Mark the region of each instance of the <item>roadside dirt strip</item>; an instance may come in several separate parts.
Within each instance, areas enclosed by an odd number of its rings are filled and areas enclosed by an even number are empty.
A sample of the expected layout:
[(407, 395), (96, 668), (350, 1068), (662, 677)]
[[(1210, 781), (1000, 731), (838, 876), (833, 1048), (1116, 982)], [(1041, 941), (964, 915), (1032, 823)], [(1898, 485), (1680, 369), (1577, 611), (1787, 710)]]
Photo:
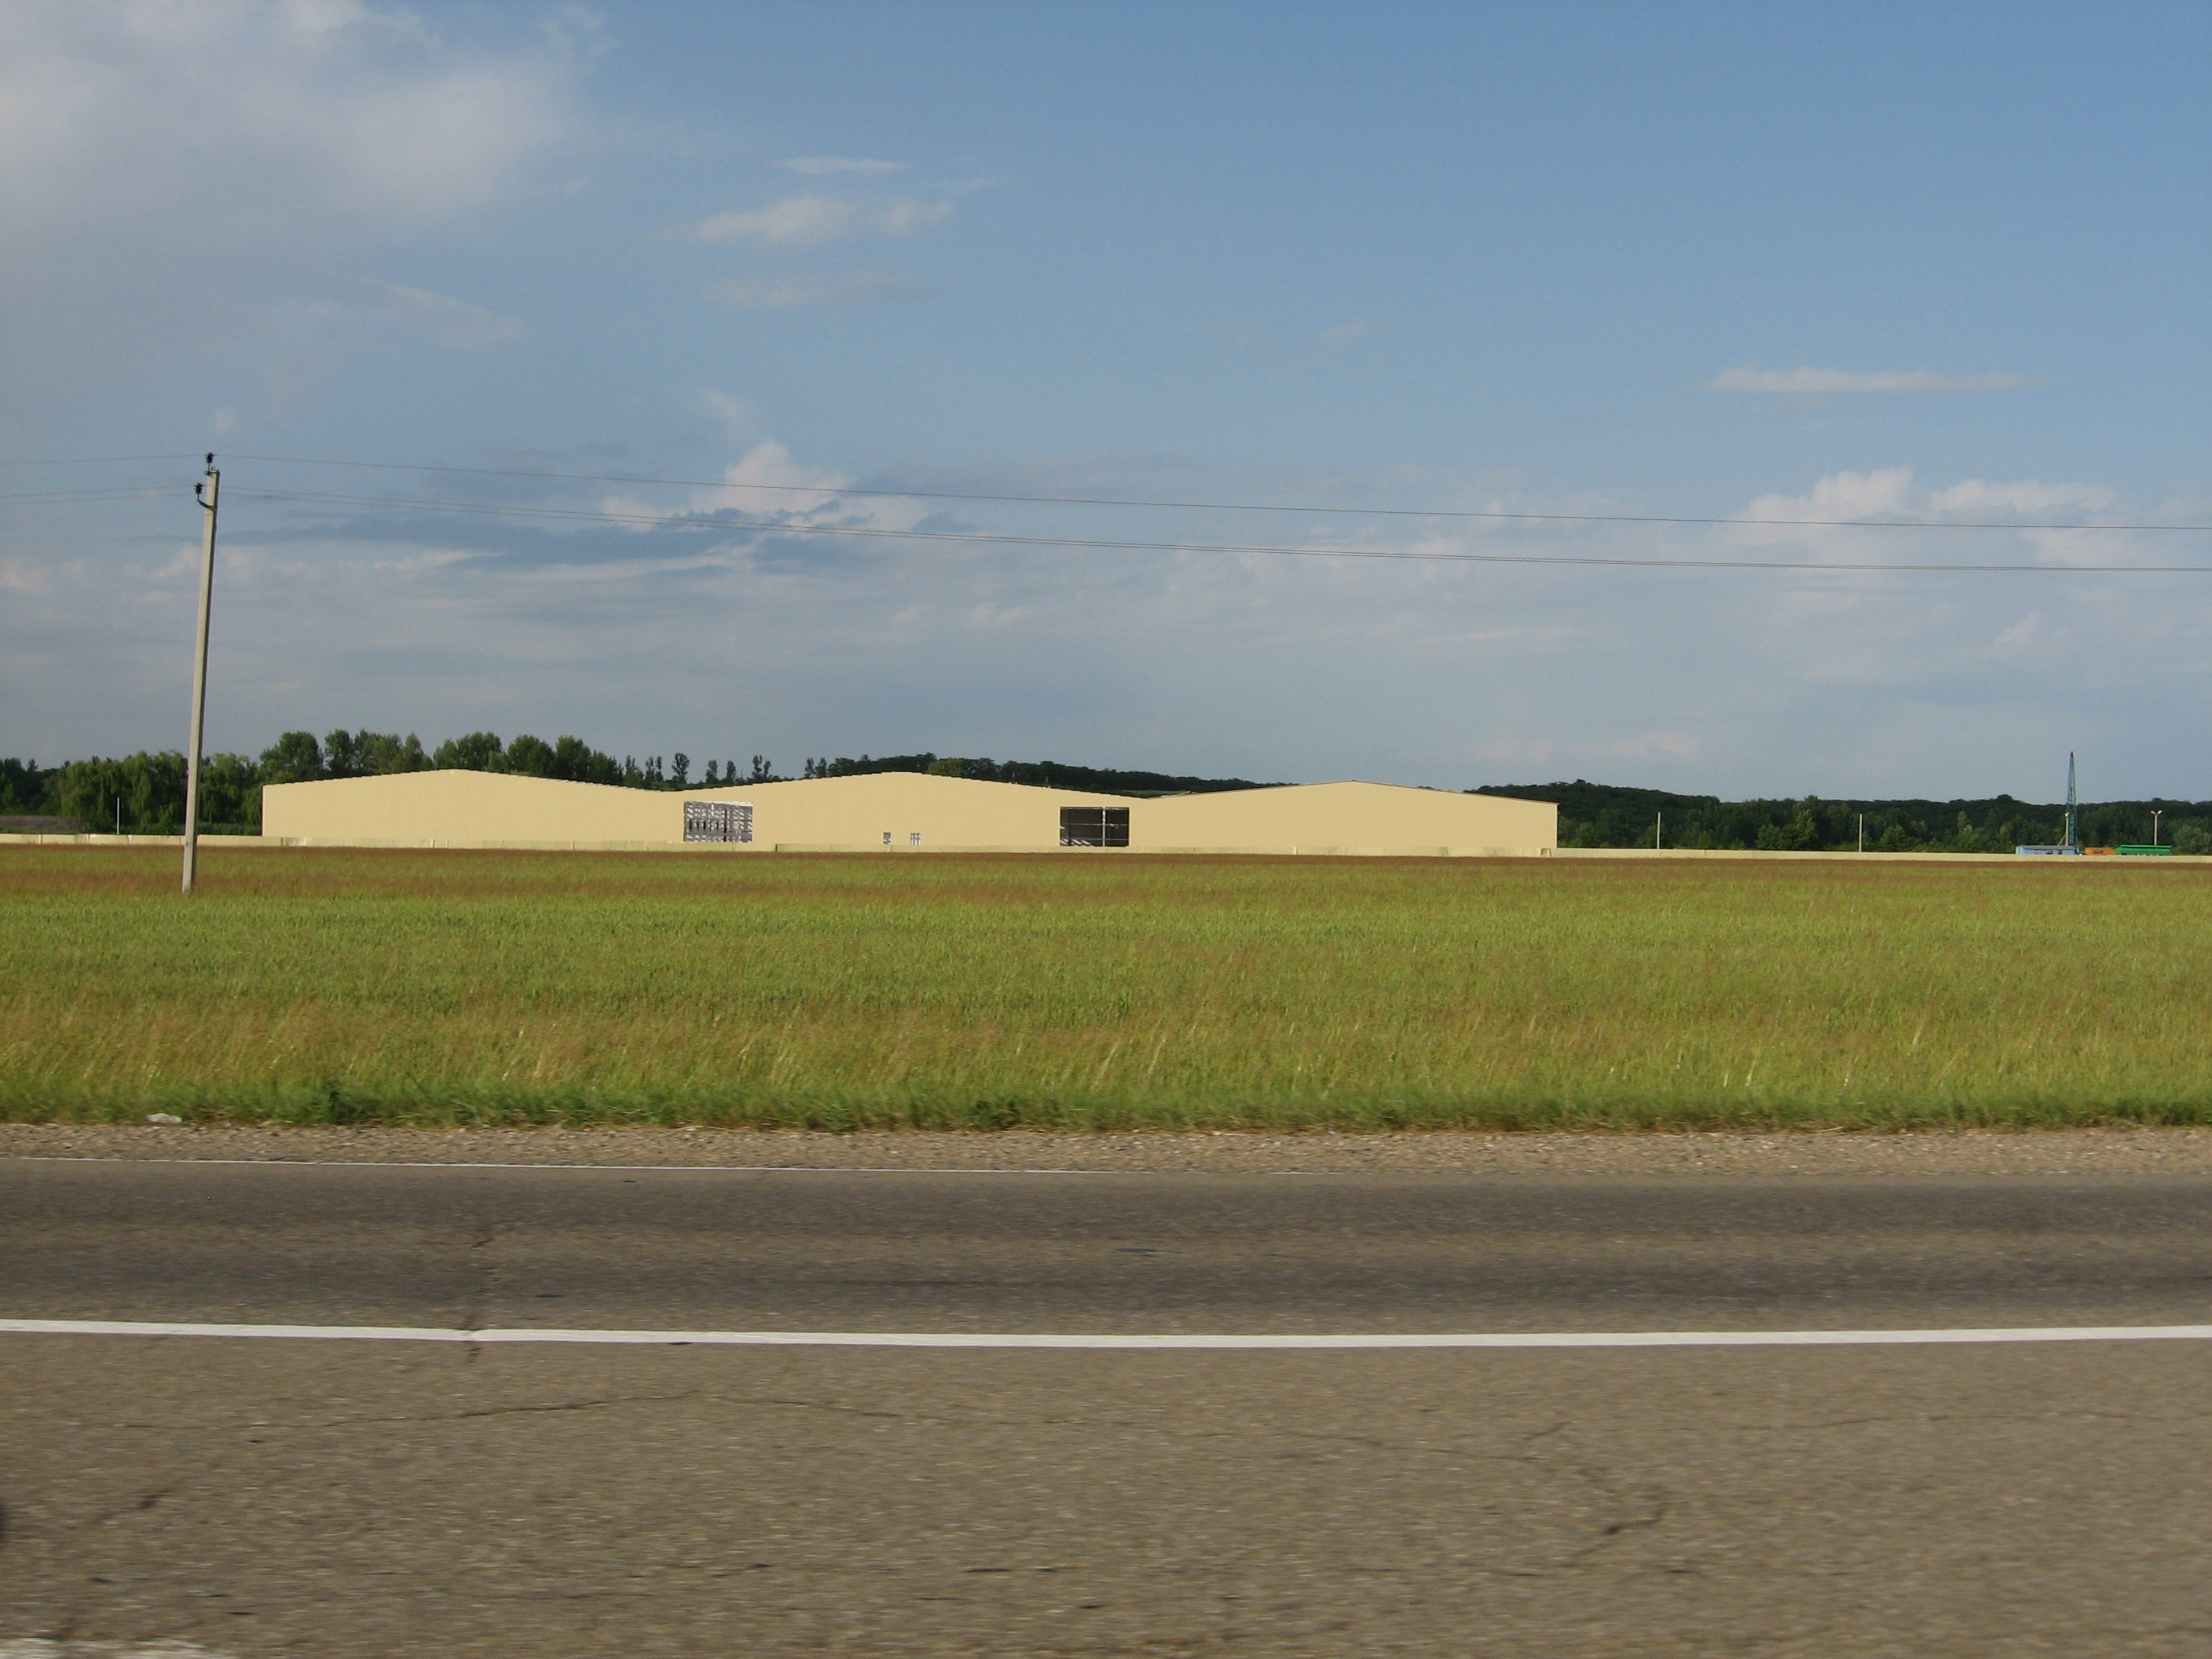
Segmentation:
[(1373, 1134), (917, 1133), (833, 1134), (672, 1128), (561, 1129), (337, 1128), (0, 1124), (0, 1158), (280, 1160), (762, 1168), (1083, 1170), (1539, 1175), (1823, 1176), (2212, 1175), (2212, 1129), (2125, 1129), (2038, 1133), (1532, 1134), (1419, 1133)]

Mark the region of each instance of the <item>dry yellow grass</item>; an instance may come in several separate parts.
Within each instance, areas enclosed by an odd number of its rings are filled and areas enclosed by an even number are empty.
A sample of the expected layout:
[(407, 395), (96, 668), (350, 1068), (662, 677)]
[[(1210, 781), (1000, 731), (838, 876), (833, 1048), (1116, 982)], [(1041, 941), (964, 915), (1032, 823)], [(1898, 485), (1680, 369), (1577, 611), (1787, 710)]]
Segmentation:
[(141, 1115), (356, 1121), (660, 1121), (864, 1126), (1874, 1126), (2212, 1121), (2212, 979), (2205, 973), (2212, 872), (2185, 868), (1127, 858), (741, 856), (212, 850), (193, 899), (175, 894), (173, 856), (150, 850), (0, 848), (0, 1113), (17, 1120)]

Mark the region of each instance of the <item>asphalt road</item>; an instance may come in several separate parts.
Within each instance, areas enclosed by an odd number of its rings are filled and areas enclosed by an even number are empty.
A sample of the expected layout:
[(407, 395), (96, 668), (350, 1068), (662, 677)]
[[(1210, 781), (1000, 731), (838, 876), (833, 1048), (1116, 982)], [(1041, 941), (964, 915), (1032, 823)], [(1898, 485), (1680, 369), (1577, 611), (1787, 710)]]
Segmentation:
[[(108, 1656), (165, 1639), (232, 1656), (1289, 1655), (2191, 1655), (2212, 1652), (2212, 1344), (2185, 1342), (1895, 1347), (1198, 1352), (550, 1347), (0, 1334), (0, 1654)], [(2212, 1323), (2212, 1181), (952, 1174), (39, 1163), (0, 1162), (0, 1316), (29, 1318), (415, 1326), (963, 1332), (1365, 1332), (1948, 1328)]]

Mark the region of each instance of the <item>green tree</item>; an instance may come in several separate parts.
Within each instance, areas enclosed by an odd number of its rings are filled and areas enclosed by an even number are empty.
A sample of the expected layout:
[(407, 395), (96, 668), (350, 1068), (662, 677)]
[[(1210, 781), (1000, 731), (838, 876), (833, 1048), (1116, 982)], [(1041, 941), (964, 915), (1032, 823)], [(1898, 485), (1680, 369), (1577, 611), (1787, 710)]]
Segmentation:
[(52, 805), (52, 791), (56, 772), (40, 768), (35, 763), (15, 758), (0, 759), (0, 813), (38, 814), (45, 812)]
[(1815, 850), (1820, 846), (1818, 828), (1808, 805), (1800, 807), (1785, 823), (1761, 825), (1757, 832), (1755, 845), (1760, 849), (1795, 851)]
[(610, 756), (593, 750), (573, 735), (562, 735), (555, 743), (550, 775), (567, 781), (617, 786), (623, 781), (623, 768)]
[(185, 791), (185, 757), (179, 751), (142, 752), (116, 759), (94, 758), (70, 763), (60, 769), (55, 792), (61, 815), (84, 822), (94, 834), (119, 826), (126, 833), (174, 833), (181, 829)]
[(501, 739), (493, 732), (481, 731), (441, 743), (431, 757), (434, 766), (441, 769), (500, 770), (504, 752)]
[(520, 734), (507, 744), (501, 763), (488, 769), (538, 777), (556, 776), (556, 751), (553, 746), (532, 735)]
[(217, 827), (244, 833), (260, 832), (263, 785), (258, 764), (250, 757), (225, 753), (205, 757), (201, 768), (199, 809), (200, 827), (204, 830)]
[(307, 732), (288, 732), (260, 756), (261, 781), (267, 785), (310, 781), (325, 776), (322, 750), (314, 736)]
[(331, 778), (349, 778), (361, 775), (367, 769), (362, 764), (360, 753), (353, 733), (341, 728), (325, 734), (322, 746), (324, 773)]
[(418, 737), (411, 732), (403, 739), (395, 734), (381, 734), (362, 732), (356, 734), (356, 749), (364, 771), (379, 775), (431, 769), (431, 761)]

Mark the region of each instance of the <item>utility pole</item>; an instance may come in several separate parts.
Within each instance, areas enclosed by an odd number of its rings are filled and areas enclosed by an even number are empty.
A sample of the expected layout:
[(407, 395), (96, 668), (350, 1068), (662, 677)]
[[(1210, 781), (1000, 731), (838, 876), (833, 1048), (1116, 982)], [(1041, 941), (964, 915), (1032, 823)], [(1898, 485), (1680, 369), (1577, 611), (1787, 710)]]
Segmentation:
[(195, 889), (199, 789), (204, 739), (205, 685), (216, 533), (220, 474), (213, 465), (215, 456), (207, 453), (205, 478), (194, 490), (204, 510), (203, 564), (199, 592), (196, 652), (191, 701), (190, 742), (187, 752), (187, 789), (185, 810), (182, 890), (188, 895)]

